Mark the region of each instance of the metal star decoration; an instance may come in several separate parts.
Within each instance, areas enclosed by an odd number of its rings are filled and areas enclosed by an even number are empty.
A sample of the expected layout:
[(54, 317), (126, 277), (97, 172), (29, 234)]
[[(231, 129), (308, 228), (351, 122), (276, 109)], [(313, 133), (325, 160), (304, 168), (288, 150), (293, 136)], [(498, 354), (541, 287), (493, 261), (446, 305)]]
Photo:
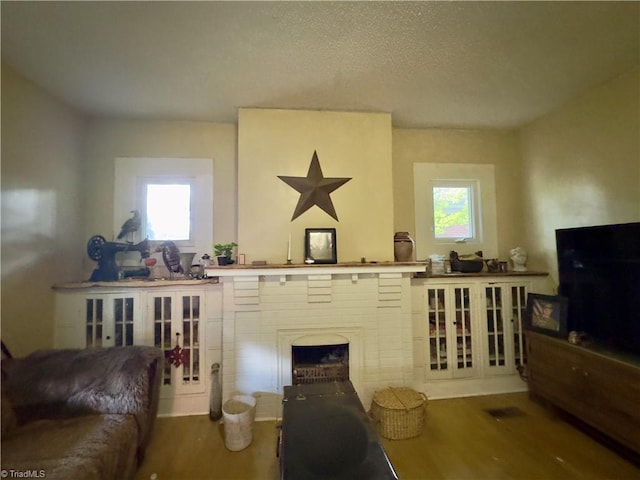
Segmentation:
[(338, 222), (338, 219), (330, 194), (337, 189), (352, 179), (350, 178), (325, 178), (322, 172), (316, 151), (314, 151), (307, 175), (306, 177), (277, 176), (282, 180), (301, 194), (291, 220), (292, 221), (312, 207), (316, 205), (332, 217)]

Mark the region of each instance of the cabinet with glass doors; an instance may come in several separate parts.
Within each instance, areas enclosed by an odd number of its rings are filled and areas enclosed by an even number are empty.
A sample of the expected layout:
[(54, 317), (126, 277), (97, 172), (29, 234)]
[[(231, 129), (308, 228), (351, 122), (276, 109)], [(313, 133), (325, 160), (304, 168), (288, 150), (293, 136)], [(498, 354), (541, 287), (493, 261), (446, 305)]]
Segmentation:
[(54, 343), (57, 348), (92, 348), (120, 346), (128, 346), (141, 343), (144, 335), (140, 321), (140, 308), (139, 293), (130, 291), (122, 292), (115, 290), (111, 292), (94, 292), (82, 294), (72, 294), (68, 293), (56, 295), (55, 313), (56, 325), (54, 332)]
[(164, 351), (164, 365), (159, 413), (172, 415), (199, 414), (208, 412), (210, 364), (221, 362), (221, 289), (211, 280), (175, 281), (151, 281), (115, 282), (103, 285), (88, 282), (58, 285), (54, 287), (55, 299), (54, 348), (83, 348), (124, 347), (134, 345), (156, 346)]
[(165, 358), (162, 387), (163, 395), (171, 396), (184, 393), (203, 393), (205, 385), (202, 368), (203, 361), (202, 356), (203, 315), (205, 311), (204, 304), (205, 296), (203, 291), (186, 290), (182, 291), (150, 292), (147, 296), (148, 319), (152, 322), (152, 344), (164, 351)]
[(491, 275), (487, 274), (454, 274), (412, 279), (413, 333), (414, 354), (416, 375), (424, 380), (423, 388), (427, 395), (437, 398), (526, 390), (527, 386), (522, 380), (522, 373), (527, 361), (523, 327), (526, 314), (526, 305), (528, 292), (551, 294), (545, 272), (528, 272), (524, 274)]
[(523, 367), (526, 362), (525, 338), (523, 334), (523, 324), (526, 311), (526, 301), (530, 286), (529, 282), (509, 283), (482, 283), (482, 306), (484, 341), (484, 367), (494, 374), (504, 373), (509, 374)]
[(432, 379), (445, 378), (460, 378), (474, 375), (477, 360), (476, 349), (477, 341), (474, 330), (472, 298), (472, 285), (427, 285), (425, 298), (428, 322), (427, 345), (428, 358), (427, 371), (427, 377)]

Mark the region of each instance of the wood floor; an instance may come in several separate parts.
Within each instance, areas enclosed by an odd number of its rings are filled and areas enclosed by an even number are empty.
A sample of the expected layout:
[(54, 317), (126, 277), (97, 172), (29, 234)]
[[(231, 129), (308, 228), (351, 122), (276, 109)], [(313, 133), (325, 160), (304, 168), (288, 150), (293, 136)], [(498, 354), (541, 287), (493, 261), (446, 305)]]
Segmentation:
[[(555, 412), (529, 400), (527, 393), (428, 401), (424, 433), (413, 439), (392, 441), (383, 439), (383, 444), (400, 480), (452, 479), (492, 480), (511, 479), (571, 480), (608, 479), (623, 480), (640, 479), (639, 468), (570, 424)], [(158, 480), (242, 479), (275, 480), (279, 478), (276, 444), (278, 431), (276, 422), (257, 422), (254, 427), (253, 443), (241, 452), (229, 452), (224, 445), (223, 427), (206, 416), (158, 418), (146, 458), (135, 480), (147, 480), (156, 472)], [(512, 414), (502, 418), (490, 415), (486, 410), (505, 409)]]

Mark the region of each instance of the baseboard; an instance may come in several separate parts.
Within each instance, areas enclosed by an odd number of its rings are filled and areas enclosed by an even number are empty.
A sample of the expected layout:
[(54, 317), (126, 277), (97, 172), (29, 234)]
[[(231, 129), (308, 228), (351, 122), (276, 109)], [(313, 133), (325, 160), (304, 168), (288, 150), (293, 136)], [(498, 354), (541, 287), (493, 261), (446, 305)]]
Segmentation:
[(517, 374), (492, 377), (467, 379), (441, 380), (428, 381), (423, 384), (421, 390), (430, 400), (452, 398), (522, 392), (526, 392), (528, 388), (527, 384)]

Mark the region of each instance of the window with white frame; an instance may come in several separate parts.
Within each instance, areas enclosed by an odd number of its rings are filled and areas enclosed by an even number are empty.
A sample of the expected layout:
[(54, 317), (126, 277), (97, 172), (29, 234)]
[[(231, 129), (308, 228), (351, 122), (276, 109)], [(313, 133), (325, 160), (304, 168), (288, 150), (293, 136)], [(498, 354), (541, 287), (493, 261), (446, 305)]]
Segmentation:
[(482, 250), (486, 258), (495, 258), (498, 252), (496, 216), (494, 166), (484, 164), (458, 164), (414, 163), (414, 178), (416, 258), (424, 260), (435, 254), (448, 256), (450, 251), (454, 250), (462, 254), (467, 254)]
[(196, 158), (122, 158), (115, 158), (115, 179), (113, 228), (116, 234), (132, 210), (138, 210), (141, 220), (140, 230), (136, 233), (134, 241), (138, 242), (146, 238), (159, 243), (166, 240), (172, 240), (181, 251), (202, 254), (210, 252), (213, 236), (213, 160)]
[(477, 241), (481, 239), (481, 226), (479, 220), (481, 213), (478, 197), (479, 193), (479, 185), (477, 180), (462, 180), (434, 179), (431, 187), (432, 201), (430, 210), (433, 217), (433, 224), (432, 231), (434, 241), (440, 243), (450, 243), (454, 241)]
[(193, 232), (191, 220), (194, 178), (156, 178), (140, 177), (139, 181), (142, 228), (141, 236), (153, 240), (163, 241), (168, 240), (176, 242), (193, 242)]

